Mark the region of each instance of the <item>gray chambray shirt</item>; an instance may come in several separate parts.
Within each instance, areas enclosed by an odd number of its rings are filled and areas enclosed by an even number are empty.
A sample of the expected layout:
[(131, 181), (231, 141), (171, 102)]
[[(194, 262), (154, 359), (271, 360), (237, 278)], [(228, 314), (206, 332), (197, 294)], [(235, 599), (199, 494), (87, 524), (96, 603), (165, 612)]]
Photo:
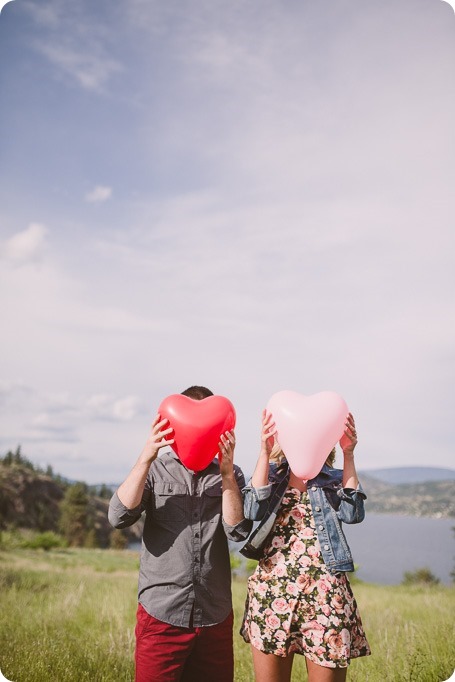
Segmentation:
[[(151, 465), (140, 506), (128, 510), (114, 493), (109, 506), (109, 521), (116, 528), (125, 528), (135, 523), (144, 511), (146, 515), (143, 534), (138, 587), (138, 599), (146, 611), (157, 619), (175, 626), (189, 627), (192, 611), (194, 627), (217, 624), (226, 619), (232, 608), (230, 563), (228, 540), (241, 541), (247, 539), (253, 523), (245, 519), (235, 526), (228, 526), (222, 518), (222, 483), (218, 461), (214, 460), (207, 468), (200, 472), (189, 471), (174, 454), (166, 452), (158, 457)], [(241, 468), (234, 466), (236, 480), (240, 490), (246, 485)]]

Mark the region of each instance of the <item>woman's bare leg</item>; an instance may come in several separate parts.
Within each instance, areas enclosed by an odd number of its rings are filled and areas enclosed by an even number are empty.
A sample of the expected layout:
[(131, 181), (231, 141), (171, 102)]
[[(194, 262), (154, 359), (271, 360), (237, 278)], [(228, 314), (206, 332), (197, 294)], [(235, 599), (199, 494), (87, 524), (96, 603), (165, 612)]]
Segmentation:
[(267, 654), (259, 650), (252, 646), (251, 648), (252, 652), (255, 676), (255, 682), (290, 682), (294, 653), (284, 657), (277, 656), (273, 654)]
[(330, 668), (319, 665), (306, 658), (305, 659), (308, 675), (308, 682), (345, 682), (347, 674), (347, 668)]

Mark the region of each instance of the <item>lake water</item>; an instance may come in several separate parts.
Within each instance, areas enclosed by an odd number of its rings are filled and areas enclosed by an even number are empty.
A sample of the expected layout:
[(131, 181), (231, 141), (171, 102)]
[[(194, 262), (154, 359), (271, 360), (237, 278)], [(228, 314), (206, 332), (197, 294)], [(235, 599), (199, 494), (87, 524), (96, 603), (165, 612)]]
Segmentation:
[(383, 584), (397, 584), (401, 582), (405, 571), (412, 571), (424, 567), (428, 568), (444, 583), (448, 584), (452, 582), (450, 574), (455, 566), (455, 534), (452, 529), (455, 525), (455, 519), (444, 519), (368, 513), (362, 523), (350, 526), (343, 525), (355, 562), (359, 566), (357, 574), (361, 580)]
[[(448, 584), (452, 582), (450, 574), (455, 567), (455, 533), (452, 529), (455, 525), (455, 519), (437, 519), (421, 517), (367, 513), (365, 520), (359, 524), (343, 526), (355, 563), (358, 567), (357, 575), (363, 581), (381, 584), (398, 584), (402, 582), (404, 572), (426, 567), (443, 583)], [(240, 548), (241, 544), (229, 543), (234, 551)], [(140, 543), (134, 543), (130, 549), (140, 549)]]
[[(455, 525), (455, 519), (439, 519), (420, 517), (367, 513), (364, 521), (359, 524), (343, 526), (355, 563), (358, 567), (357, 574), (360, 579), (368, 582), (389, 585), (402, 583), (404, 571), (414, 571), (420, 568), (428, 568), (443, 583), (448, 584), (452, 582), (450, 574), (455, 567), (455, 533), (451, 530)], [(235, 550), (242, 546), (232, 543), (231, 548)]]

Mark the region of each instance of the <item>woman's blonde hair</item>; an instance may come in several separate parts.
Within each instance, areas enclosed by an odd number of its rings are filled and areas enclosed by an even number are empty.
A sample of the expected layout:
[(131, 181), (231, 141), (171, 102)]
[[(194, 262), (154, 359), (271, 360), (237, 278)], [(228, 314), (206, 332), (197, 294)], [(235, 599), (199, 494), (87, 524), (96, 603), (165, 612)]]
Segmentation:
[[(282, 464), (282, 463), (286, 458), (278, 442), (275, 442), (269, 457), (269, 461), (278, 465)], [(336, 457), (336, 448), (334, 447), (329, 454), (325, 463), (332, 468)]]

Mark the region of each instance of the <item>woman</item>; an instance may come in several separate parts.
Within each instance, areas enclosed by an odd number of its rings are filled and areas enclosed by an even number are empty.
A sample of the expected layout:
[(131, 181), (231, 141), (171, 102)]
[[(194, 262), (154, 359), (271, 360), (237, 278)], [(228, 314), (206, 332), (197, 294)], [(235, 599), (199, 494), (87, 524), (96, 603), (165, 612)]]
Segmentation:
[(241, 633), (246, 642), (251, 642), (256, 682), (289, 682), (295, 653), (304, 654), (309, 682), (344, 682), (350, 659), (371, 654), (346, 572), (355, 570), (351, 554), (340, 523), (358, 523), (364, 519), (364, 493), (358, 481), (354, 460), (354, 449), (358, 441), (353, 416), (349, 414), (340, 443), (344, 456), (343, 471), (333, 468), (335, 448), (330, 454), (320, 473), (311, 481), (303, 481), (292, 473), (275, 437), (276, 429), (271, 416), (264, 411), (262, 422), (262, 443), (260, 455), (250, 485), (244, 489), (245, 517), (262, 521), (241, 551), (247, 557), (260, 559), (255, 572), (249, 579), (245, 612)]

